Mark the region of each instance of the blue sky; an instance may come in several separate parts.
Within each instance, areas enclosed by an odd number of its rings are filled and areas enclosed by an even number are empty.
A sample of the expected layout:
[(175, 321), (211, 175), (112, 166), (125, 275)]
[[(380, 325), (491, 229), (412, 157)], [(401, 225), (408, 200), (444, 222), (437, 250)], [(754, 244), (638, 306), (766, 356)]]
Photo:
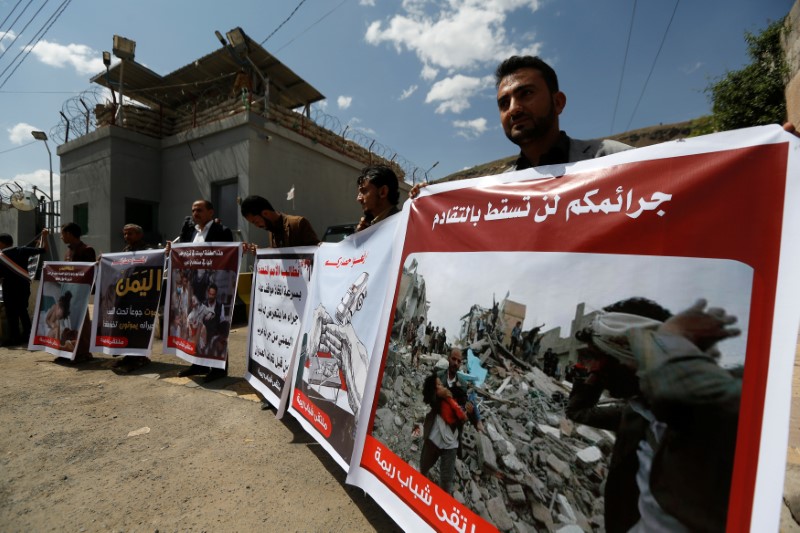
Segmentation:
[[(747, 63), (744, 31), (757, 32), (790, 11), (793, 0), (729, 0), (725, 2), (680, 2), (675, 10), (674, 0), (637, 2), (618, 106), (617, 101), (634, 0), (581, 1), (575, 0), (305, 0), (295, 13), (263, 46), (327, 97), (323, 111), (370, 137), (425, 170), (440, 162), (428, 175), (432, 179), (517, 152), (500, 130), (492, 74), (497, 62), (514, 53), (537, 53), (555, 67), (568, 102), (560, 123), (572, 137), (591, 138), (651, 125), (686, 120), (710, 113), (710, 105), (703, 91), (710, 81)], [(59, 112), (66, 101), (92, 86), (88, 80), (103, 69), (101, 51), (110, 50), (114, 33), (137, 41), (136, 60), (163, 76), (220, 47), (213, 33), (239, 26), (260, 43), (290, 15), (301, 0), (206, 0), (70, 1), (63, 12), (12, 75), (13, 61), (61, 4), (61, 0), (30, 0), (30, 5), (12, 25), (29, 0), (0, 0), (0, 37), (0, 115), (0, 181), (19, 178), (48, 190), (48, 152), (30, 136), (30, 129), (50, 130), (60, 122)], [(674, 15), (656, 63), (652, 66), (674, 10)], [(52, 146), (58, 194), (58, 159)]]

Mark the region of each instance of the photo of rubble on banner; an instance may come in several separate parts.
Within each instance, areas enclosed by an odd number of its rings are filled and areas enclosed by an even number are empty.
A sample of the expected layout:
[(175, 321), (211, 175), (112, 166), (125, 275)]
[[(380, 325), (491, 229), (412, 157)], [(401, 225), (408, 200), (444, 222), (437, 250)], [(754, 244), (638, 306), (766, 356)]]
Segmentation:
[(774, 509), (785, 450), (791, 365), (798, 321), (796, 222), (798, 139), (774, 125), (684, 140), (580, 162), (429, 186), (403, 210), (409, 214), (396, 271), (395, 296), (380, 365), (371, 365), (364, 403), (371, 410), (356, 468), (350, 470), (348, 482), (365, 489), (407, 531), (721, 531), (758, 526)]
[[(693, 473), (700, 478), (714, 480), (718, 491), (729, 490), (742, 374), (753, 269), (734, 261), (662, 257), (545, 253), (495, 253), (412, 254), (405, 260), (389, 351), (372, 435), (398, 457), (502, 531), (517, 522), (537, 529), (558, 523), (546, 520), (550, 506), (588, 532), (603, 526), (603, 483), (617, 483), (619, 506), (636, 505), (635, 476), (608, 467), (612, 457), (619, 461), (619, 449), (630, 449), (628, 434), (617, 433), (618, 417), (653, 417), (646, 406), (676, 400), (647, 389), (639, 391), (638, 381), (666, 379), (658, 361), (631, 337), (630, 328), (639, 328), (644, 337), (656, 335), (701, 298), (739, 320), (731, 324), (743, 333), (705, 346), (711, 373), (727, 373), (733, 398), (724, 397), (716, 410), (709, 404), (699, 432), (692, 435), (710, 447), (714, 458)], [(589, 370), (605, 363), (608, 375), (617, 362), (639, 368), (639, 379), (632, 370), (601, 384), (596, 376), (589, 380)], [(501, 273), (476, 286), (462, 268), (468, 262), (476, 271)], [(684, 348), (696, 356), (697, 349), (671, 336), (675, 351)], [(724, 522), (727, 508), (702, 510)], [(433, 378), (450, 392), (431, 396)], [(453, 432), (450, 462), (443, 446)], [(687, 408), (675, 404), (673, 417)], [(451, 331), (442, 342), (437, 332)], [(532, 505), (526, 491), (538, 496)], [(690, 361), (698, 375), (702, 366)]]
[(225, 368), (228, 352), (228, 340), (238, 279), (239, 266), (241, 258), (240, 245), (235, 243), (182, 244), (172, 245), (170, 256), (170, 266), (165, 307), (165, 335), (164, 353), (173, 354), (191, 363), (205, 365), (214, 368)]

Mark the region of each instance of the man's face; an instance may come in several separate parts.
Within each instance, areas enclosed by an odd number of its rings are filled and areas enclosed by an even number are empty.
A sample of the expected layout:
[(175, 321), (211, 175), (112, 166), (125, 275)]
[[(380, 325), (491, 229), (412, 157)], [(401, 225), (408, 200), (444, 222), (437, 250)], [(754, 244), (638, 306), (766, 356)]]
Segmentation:
[(357, 201), (360, 203), (365, 214), (368, 214), (374, 217), (380, 214), (387, 206), (388, 186), (384, 186), (378, 187), (369, 180), (364, 179), (358, 187)]
[(449, 372), (454, 375), (461, 367), (463, 359), (462, 352), (454, 350), (451, 353), (448, 359), (449, 367)]
[(211, 287), (207, 289), (207, 299), (208, 303), (212, 304), (216, 301), (216, 297), (217, 291), (215, 288)]
[(142, 234), (134, 229), (132, 228), (123, 228), (123, 238), (127, 245), (132, 245), (138, 242), (142, 239)]
[(498, 87), (497, 99), (501, 123), (508, 139), (518, 145), (541, 139), (554, 129), (558, 130), (558, 116), (564, 108), (567, 99), (562, 92), (551, 93), (541, 73), (534, 68), (522, 68), (504, 77)]
[(199, 225), (204, 227), (208, 222), (212, 220), (214, 213), (213, 209), (208, 209), (204, 201), (197, 201), (192, 204), (192, 217), (195, 224)]
[(248, 222), (261, 229), (267, 229), (267, 223), (264, 217), (260, 215), (254, 215), (246, 215), (245, 217)]
[(77, 239), (71, 234), (67, 232), (62, 230), (60, 233), (60, 237), (62, 241), (66, 244), (71, 244), (77, 241)]

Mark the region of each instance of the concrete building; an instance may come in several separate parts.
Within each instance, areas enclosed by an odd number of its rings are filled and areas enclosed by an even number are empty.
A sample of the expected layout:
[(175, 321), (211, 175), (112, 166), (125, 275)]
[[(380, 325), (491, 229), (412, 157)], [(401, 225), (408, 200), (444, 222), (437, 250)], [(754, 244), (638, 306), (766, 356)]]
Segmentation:
[[(325, 97), (251, 39), (239, 28), (233, 29), (223, 47), (163, 77), (134, 60), (132, 51), (115, 54), (123, 60), (91, 80), (112, 90), (115, 102), (95, 107), (97, 128), (58, 147), (61, 164), (61, 221), (75, 221), (85, 229), (84, 241), (103, 253), (122, 249), (121, 229), (125, 223), (137, 223), (145, 229), (147, 241), (157, 243), (176, 238), (195, 198), (213, 201), (217, 217), (244, 241), (268, 245), (268, 233), (248, 225), (239, 214), (238, 200), (254, 193), (268, 198), (278, 211), (306, 216), (320, 237), (329, 225), (357, 222), (361, 215), (357, 202), (355, 181), (360, 169), (372, 162), (388, 163), (356, 144), (316, 125), (308, 116), (310, 105)], [(289, 191), (294, 190), (294, 199), (286, 199)]]

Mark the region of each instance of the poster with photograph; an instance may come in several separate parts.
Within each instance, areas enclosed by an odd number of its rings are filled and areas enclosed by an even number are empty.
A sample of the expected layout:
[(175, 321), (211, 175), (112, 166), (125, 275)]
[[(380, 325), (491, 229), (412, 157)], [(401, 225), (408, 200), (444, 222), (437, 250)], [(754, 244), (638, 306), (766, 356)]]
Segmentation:
[(130, 355), (147, 356), (151, 354), (154, 329), (163, 280), (165, 255), (163, 250), (147, 250), (143, 251), (103, 254), (99, 263), (95, 301), (93, 308), (91, 351), (114, 355)]
[(308, 298), (309, 285), (314, 265), (314, 254), (318, 249), (314, 247), (305, 247), (258, 250), (254, 271), (251, 291), (248, 345), (248, 364), (244, 378), (277, 409), (279, 417), (283, 413), (287, 396), (284, 394), (287, 378), (300, 334), (301, 323)]
[(36, 303), (28, 349), (32, 351), (43, 350), (59, 357), (74, 359), (82, 327), (89, 308), (89, 301), (95, 275), (95, 263), (71, 262), (44, 262), (40, 285)]
[(228, 355), (228, 339), (236, 293), (242, 246), (238, 243), (215, 243), (193, 244), (172, 244), (170, 258), (164, 324), (165, 335), (164, 352), (175, 355), (188, 362), (214, 368), (225, 369)]
[(396, 230), (404, 221), (404, 215), (398, 214), (339, 243), (324, 243), (317, 250), (309, 298), (302, 324), (299, 350), (291, 372), (292, 384), (287, 409), (346, 471), (349, 467), (372, 351), (379, 335), (385, 335), (385, 325), (379, 320), (391, 287), (393, 251)]
[(398, 267), (390, 335), (370, 371), (364, 402), (364, 446), (355, 451), (348, 480), (369, 492), (404, 529), (448, 531), (553, 530), (569, 526), (575, 531), (651, 529), (724, 531), (777, 528), (797, 327), (800, 259), (797, 212), (800, 141), (777, 127), (762, 127), (667, 143), (590, 161), (431, 186), (411, 204)]

